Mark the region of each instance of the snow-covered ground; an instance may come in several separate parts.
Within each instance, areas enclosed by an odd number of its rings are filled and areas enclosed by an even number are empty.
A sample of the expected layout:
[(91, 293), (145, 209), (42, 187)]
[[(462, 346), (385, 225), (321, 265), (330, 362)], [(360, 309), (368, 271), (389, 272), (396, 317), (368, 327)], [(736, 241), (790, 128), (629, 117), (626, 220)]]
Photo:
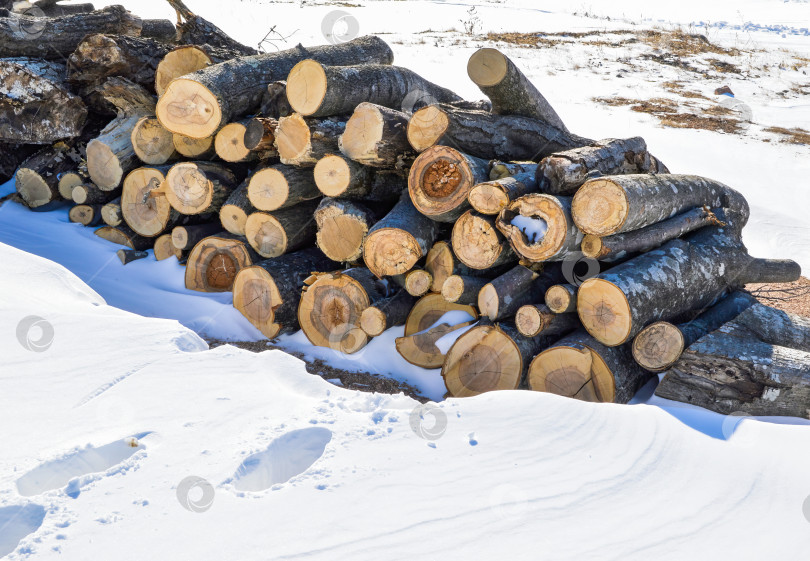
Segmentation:
[[(741, 420), (653, 398), (648, 386), (631, 406), (596, 405), (530, 392), (502, 392), (420, 408), (412, 398), (351, 392), (308, 374), (300, 361), (277, 350), (254, 354), (226, 346), (210, 350), (199, 335), (230, 340), (259, 340), (262, 336), (231, 307), (230, 294), (202, 294), (184, 290), (180, 265), (146, 259), (123, 267), (114, 255), (117, 248), (67, 220), (67, 210), (34, 214), (9, 201), (0, 208), (0, 352), (0, 555), (15, 559), (377, 559), (623, 559), (806, 559), (810, 541), (810, 431), (800, 419)], [(491, 45), (486, 33), (543, 32), (545, 41), (533, 47), (497, 42), (536, 82), (573, 131), (594, 138), (640, 135), (672, 171), (710, 176), (743, 191), (753, 207), (745, 240), (754, 255), (792, 258), (809, 268), (810, 147), (784, 143), (767, 127), (810, 129), (810, 66), (810, 2), (776, 0), (578, 3), (526, 0), (503, 2), (305, 2), (186, 0), (192, 8), (247, 44), (257, 44), (274, 27), (266, 49), (321, 43), (357, 23), (360, 33), (385, 33), (398, 63), (473, 100), (481, 97), (466, 75), (466, 60), (477, 47)], [(736, 133), (662, 127), (658, 117), (596, 102), (592, 98), (664, 99), (698, 111), (722, 102), (712, 91), (727, 84), (750, 109), (750, 120)], [(655, 28), (705, 34), (713, 43), (742, 54), (716, 56), (741, 68), (741, 73), (693, 72), (643, 58), (667, 51), (627, 40), (627, 33)], [(444, 390), (438, 372), (414, 369), (392, 351), (393, 329), (356, 356), (338, 359), (331, 350), (311, 348), (300, 333), (283, 339), (285, 347), (350, 368), (387, 375), (412, 384), (437, 402)], [(124, 3), (144, 17), (174, 18), (164, 0)], [(573, 41), (552, 33), (599, 32)]]

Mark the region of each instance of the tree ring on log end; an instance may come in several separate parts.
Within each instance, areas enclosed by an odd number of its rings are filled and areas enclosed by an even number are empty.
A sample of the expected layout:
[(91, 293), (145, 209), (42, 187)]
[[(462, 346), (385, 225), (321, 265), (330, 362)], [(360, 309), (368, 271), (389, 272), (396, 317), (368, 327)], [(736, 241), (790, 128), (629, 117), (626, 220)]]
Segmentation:
[(378, 277), (398, 275), (408, 272), (422, 256), (420, 247), (416, 239), (409, 232), (396, 228), (381, 228), (371, 233), (366, 239), (363, 250), (365, 262), (371, 272)]
[(241, 123), (236, 122), (227, 124), (217, 134), (214, 141), (216, 154), (223, 160), (227, 162), (240, 162), (246, 159), (252, 152), (244, 145), (244, 136), (246, 127)]
[(428, 251), (425, 262), (425, 268), (432, 276), (432, 281), (430, 290), (437, 293), (441, 293), (444, 284), (448, 278), (454, 274), (455, 266), (455, 259), (450, 244), (445, 241), (439, 241), (434, 244), (432, 248)]
[(493, 226), (493, 219), (470, 212), (467, 212), (458, 219), (453, 227), (451, 238), (453, 251), (457, 258), (465, 265), (472, 268), (482, 270), (491, 267), (499, 258), (503, 250), (501, 233)]
[(572, 213), (576, 226), (585, 233), (595, 236), (604, 237), (619, 231), (627, 218), (629, 210), (629, 203), (625, 191), (618, 185), (608, 179), (594, 179), (586, 182), (575, 194), (572, 201)]
[(601, 256), (603, 244), (600, 237), (589, 234), (586, 234), (581, 243), (581, 248), (582, 252), (586, 257), (596, 259)]
[(156, 118), (147, 116), (140, 119), (136, 124), (131, 133), (131, 142), (134, 150), (139, 159), (146, 164), (155, 165), (165, 164), (174, 151), (174, 135), (162, 126)]
[(410, 272), (406, 275), (405, 284), (406, 291), (413, 296), (419, 297), (422, 296), (428, 292), (432, 283), (432, 277), (429, 272), (422, 270), (415, 270)]
[(512, 339), (495, 326), (476, 326), (459, 337), (448, 352), (442, 370), (442, 375), (449, 393), (455, 397), (464, 397), (478, 395), (489, 391), (518, 389), (523, 371), (523, 360), (517, 346)]
[(243, 268), (252, 265), (251, 256), (242, 241), (235, 239), (212, 236), (199, 241), (190, 252), (187, 262), (185, 276), (186, 288), (206, 292), (219, 292), (230, 291), (237, 273)]
[(210, 206), (213, 196), (213, 185), (204, 172), (191, 162), (177, 164), (170, 169), (166, 176), (167, 189), (165, 194), (172, 207), (184, 214), (197, 214), (201, 209), (205, 209)]
[(454, 149), (446, 146), (432, 146), (420, 155), (411, 167), (408, 183), (410, 196), (415, 207), (426, 216), (440, 215), (457, 208), (465, 202), (471, 189), (476, 182), (474, 173), (465, 157)]
[(268, 211), (276, 210), (282, 207), (289, 197), (289, 185), (287, 180), (283, 173), (272, 167), (268, 167), (255, 172), (251, 177), (248, 184), (248, 197), (252, 205), (259, 210)]
[(29, 208), (35, 208), (50, 203), (52, 199), (52, 192), (50, 188), (41, 176), (34, 171), (26, 168), (20, 168), (16, 174), (17, 190)]
[(220, 212), (220, 218), (223, 228), (229, 232), (239, 235), (244, 235), (246, 222), (248, 215), (243, 209), (235, 205), (223, 205)]
[(516, 327), (521, 334), (528, 337), (534, 337), (542, 331), (543, 323), (543, 317), (534, 305), (525, 305), (518, 309), (515, 316), (515, 321)]
[(470, 192), (468, 199), (473, 208), (477, 211), (483, 214), (494, 215), (500, 213), (510, 202), (509, 198), (505, 192), (496, 184), (490, 182), (486, 183), (481, 183), (475, 186)]
[(297, 161), (309, 151), (311, 147), (311, 136), (310, 129), (303, 117), (299, 113), (295, 113), (289, 116), (279, 119), (279, 123), (276, 131), (275, 140), (275, 144), (282, 161)]
[(615, 398), (615, 381), (612, 373), (600, 355), (588, 347), (556, 346), (542, 352), (533, 359), (528, 371), (528, 387), (534, 391), (540, 391), (591, 402), (613, 402)]
[(382, 311), (374, 307), (368, 307), (361, 313), (360, 322), (360, 326), (365, 333), (372, 337), (377, 336), (384, 332), (386, 325), (386, 316)]
[(274, 216), (261, 212), (251, 213), (246, 222), (245, 229), (245, 235), (251, 245), (258, 253), (264, 257), (269, 258), (277, 257), (286, 253), (288, 241), (286, 232), (280, 222)]
[(202, 157), (209, 154), (216, 137), (194, 138), (180, 134), (175, 133), (173, 136), (173, 143), (176, 151), (183, 156), (190, 158), (195, 158)]
[(172, 214), (172, 207), (165, 196), (148, 196), (151, 191), (160, 187), (165, 178), (162, 172), (156, 168), (142, 167), (131, 171), (124, 180), (122, 189), (121, 202), (121, 211), (124, 219), (133, 231), (143, 236), (150, 237), (156, 236), (165, 230)]
[(226, 252), (215, 252), (211, 257), (205, 271), (206, 279), (206, 284), (213, 289), (219, 291), (225, 291), (229, 290), (238, 271), (237, 265), (231, 256)]
[[(501, 211), (497, 221), (497, 227), (510, 241), (515, 251), (525, 258), (534, 261), (544, 261), (557, 255), (564, 246), (569, 227), (565, 211), (560, 203), (555, 197), (543, 194), (532, 193), (524, 196), (514, 201)], [(526, 233), (518, 226), (512, 223), (513, 219), (518, 216), (523, 216), (533, 220), (540, 220), (544, 222), (546, 230), (542, 238), (538, 240), (530, 240)]]
[(238, 310), (256, 327), (266, 336), (271, 339), (277, 336), (282, 326), (276, 324), (274, 310), (283, 303), (280, 293), (274, 280), (270, 274), (262, 268), (257, 266), (253, 266), (241, 270), (236, 276), (233, 286), (233, 305)]
[(218, 98), (203, 85), (193, 80), (179, 78), (172, 81), (168, 86), (164, 94), (159, 98), (156, 109), (156, 114), (161, 124), (170, 131), (197, 139), (202, 139), (213, 135), (220, 127), (223, 112)]
[(340, 156), (333, 154), (329, 154), (320, 159), (316, 164), (313, 173), (318, 189), (325, 195), (331, 197), (339, 197), (346, 189), (351, 181), (351, 171), (347, 162)]
[(501, 53), (497, 50), (492, 48), (482, 48), (475, 52), (470, 58), (467, 66), (468, 76), (476, 85), (485, 87), (499, 84), (506, 76), (508, 69), (508, 59)]
[(298, 310), (298, 319), (303, 331), (311, 343), (317, 346), (326, 347), (350, 354), (362, 348), (368, 342), (368, 336), (359, 327), (361, 314), (370, 304), (368, 295), (359, 282), (349, 276), (337, 273), (318, 274), (315, 281), (303, 292)]
[(338, 262), (352, 262), (360, 259), (363, 254), (363, 243), (368, 232), (368, 225), (354, 216), (347, 214), (336, 214), (332, 216), (327, 216), (319, 226), (316, 236), (316, 244), (329, 259)]
[(325, 70), (321, 64), (311, 59), (307, 59), (296, 64), (288, 74), (286, 89), (288, 101), (295, 111), (303, 115), (311, 115), (319, 109), (327, 92), (327, 80)]
[(380, 112), (372, 103), (361, 103), (355, 110), (351, 117), (347, 122), (345, 129), (340, 139), (340, 150), (351, 160), (360, 162), (369, 161), (376, 162), (378, 157), (377, 150), (378, 143), (382, 140), (384, 125), (384, 120)]
[(212, 59), (199, 47), (195, 45), (187, 45), (178, 47), (166, 54), (157, 67), (155, 75), (155, 89), (158, 95), (162, 96), (165, 92), (171, 81), (175, 79), (205, 68), (212, 63)]
[(571, 303), (571, 295), (566, 286), (560, 285), (554, 285), (549, 287), (545, 294), (545, 300), (546, 304), (551, 311), (557, 313), (562, 313), (570, 307)]
[(443, 298), (449, 302), (455, 302), (460, 298), (464, 290), (464, 280), (461, 276), (453, 275), (446, 279), (442, 287), (441, 293)]
[(97, 162), (98, 165), (93, 166), (93, 180), (100, 189), (105, 190), (111, 190), (116, 188), (120, 183), (122, 179), (124, 171), (117, 157), (110, 147), (94, 138), (88, 144), (86, 148), (87, 160)]
[(579, 288), (577, 296), (577, 311), (583, 325), (591, 336), (607, 346), (617, 346), (627, 341), (632, 328), (632, 319), (629, 302), (624, 293), (614, 284), (603, 279), (592, 278), (585, 281)]
[(474, 320), (478, 318), (478, 314), (474, 307), (469, 305), (462, 305), (448, 302), (443, 298), (441, 294), (432, 293), (426, 295), (418, 300), (408, 315), (405, 324), (404, 335), (407, 337), (428, 329), (432, 326), (446, 313), (450, 311), (463, 311), (469, 314)]
[(407, 137), (410, 144), (416, 151), (421, 152), (435, 145), (443, 137), (449, 126), (449, 120), (445, 113), (438, 107), (434, 105), (430, 105), (422, 108), (413, 114), (408, 123), (407, 130)]
[(668, 322), (662, 321), (651, 324), (644, 328), (635, 338), (632, 345), (633, 356), (637, 363), (648, 371), (659, 372), (667, 369), (678, 360), (684, 349), (684, 340), (682, 332), (675, 326)]

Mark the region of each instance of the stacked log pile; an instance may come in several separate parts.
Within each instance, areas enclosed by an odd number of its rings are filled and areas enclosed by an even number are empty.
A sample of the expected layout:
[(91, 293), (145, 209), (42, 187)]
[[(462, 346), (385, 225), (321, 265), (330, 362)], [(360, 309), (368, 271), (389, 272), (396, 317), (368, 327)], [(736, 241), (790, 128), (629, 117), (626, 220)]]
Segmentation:
[[(657, 372), (665, 372), (658, 395), (718, 410), (806, 416), (810, 405), (810, 324), (754, 303), (741, 289), (749, 282), (793, 282), (801, 274), (796, 262), (751, 258), (741, 240), (749, 209), (742, 195), (713, 179), (670, 173), (639, 138), (594, 140), (572, 133), (542, 94), (507, 56), (494, 49), (480, 49), (468, 61), (468, 75), (487, 99), (471, 102), (393, 62), (393, 52), (383, 40), (369, 35), (345, 43), (262, 54), (235, 41), (176, 0), (169, 0), (181, 20), (178, 26), (144, 21), (120, 7), (33, 16), (1, 12), (7, 22), (55, 30), (42, 40), (13, 42), (0, 31), (0, 50), (6, 51), (0, 70), (6, 88), (25, 92), (1, 103), (0, 142), (20, 147), (16, 176), (20, 199), (33, 210), (51, 209), (69, 201), (71, 221), (96, 227), (98, 236), (128, 248), (119, 254), (124, 265), (149, 255), (186, 264), (185, 287), (204, 292), (233, 291), (233, 305), (268, 338), (301, 329), (313, 344), (355, 354), (387, 329), (404, 325), (395, 350), (415, 366), (440, 369), (450, 396), (470, 396), (494, 390), (527, 388), (591, 401), (625, 403)], [(50, 119), (47, 128), (30, 116), (39, 112)]]

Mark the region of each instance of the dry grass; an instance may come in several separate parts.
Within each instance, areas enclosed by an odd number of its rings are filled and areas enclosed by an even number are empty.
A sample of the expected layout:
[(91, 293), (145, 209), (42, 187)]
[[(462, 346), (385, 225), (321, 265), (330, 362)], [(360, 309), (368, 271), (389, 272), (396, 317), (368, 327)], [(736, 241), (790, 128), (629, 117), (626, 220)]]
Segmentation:
[(592, 98), (597, 102), (612, 106), (629, 106), (631, 110), (656, 116), (659, 120), (662, 126), (677, 128), (700, 129), (728, 133), (738, 133), (741, 129), (739, 119), (727, 117), (734, 114), (730, 109), (720, 106), (712, 106), (706, 109), (687, 107), (689, 109), (696, 109), (702, 113), (680, 112), (678, 108), (685, 107), (672, 100), (663, 98), (654, 98), (647, 101), (630, 99), (621, 97), (613, 98)]
[(710, 99), (698, 92), (689, 91), (684, 88), (683, 82), (674, 81), (664, 82), (663, 86), (666, 90), (672, 93), (674, 93), (682, 97), (687, 98), (708, 100)]
[(787, 129), (787, 128), (773, 126), (764, 129), (765, 132), (768, 132), (782, 136), (781, 142), (793, 144), (806, 145), (810, 145), (810, 131), (800, 128)]
[(735, 48), (728, 49), (712, 43), (703, 35), (688, 33), (682, 29), (674, 30), (649, 30), (643, 31), (638, 34), (641, 41), (656, 49), (681, 57), (694, 56), (709, 53), (736, 56), (740, 54), (739, 50)]

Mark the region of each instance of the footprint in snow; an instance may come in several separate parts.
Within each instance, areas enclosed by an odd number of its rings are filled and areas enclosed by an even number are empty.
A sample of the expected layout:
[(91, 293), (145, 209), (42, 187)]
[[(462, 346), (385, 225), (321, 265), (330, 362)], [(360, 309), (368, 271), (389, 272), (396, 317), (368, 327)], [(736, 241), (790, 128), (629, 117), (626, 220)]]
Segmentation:
[(39, 529), (45, 517), (45, 511), (44, 507), (34, 504), (0, 507), (0, 558), (4, 557), (14, 551), (21, 540)]
[(121, 463), (145, 446), (138, 440), (150, 433), (143, 433), (138, 435), (112, 442), (97, 448), (92, 446), (72, 452), (62, 457), (44, 463), (33, 469), (18, 479), (16, 483), (18, 491), (22, 496), (29, 497), (64, 487), (67, 494), (73, 498), (79, 497), (80, 491), (80, 482), (77, 478), (96, 473), (104, 472)]
[(326, 428), (314, 427), (291, 431), (273, 440), (266, 450), (252, 455), (245, 459), (239, 467), (233, 477), (233, 484), (237, 490), (254, 492), (266, 490), (274, 485), (286, 482), (310, 468), (323, 454), (326, 446), (332, 438), (332, 432)]

